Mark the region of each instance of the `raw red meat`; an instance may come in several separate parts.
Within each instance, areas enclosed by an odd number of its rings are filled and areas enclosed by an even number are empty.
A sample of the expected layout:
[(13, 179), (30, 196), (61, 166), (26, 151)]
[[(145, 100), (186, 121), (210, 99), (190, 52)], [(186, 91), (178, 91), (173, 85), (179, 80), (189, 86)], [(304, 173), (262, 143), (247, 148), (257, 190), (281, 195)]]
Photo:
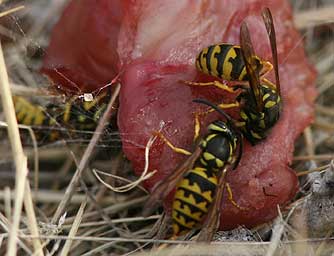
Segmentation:
[[(90, 54), (96, 51), (97, 56), (103, 56), (102, 61), (94, 57), (94, 72), (89, 68), (78, 71), (69, 67), (56, 44), (51, 44), (51, 51), (45, 62), (49, 66), (53, 66), (53, 60), (48, 58), (60, 58), (57, 64), (61, 63), (69, 68), (68, 76), (75, 75), (73, 79), (77, 84), (83, 83), (93, 89), (108, 78), (106, 70), (110, 67), (110, 81), (116, 73), (115, 65), (105, 66), (105, 63), (120, 63), (123, 72), (118, 123), (123, 143), (124, 154), (132, 161), (135, 171), (140, 174), (144, 166), (144, 148), (153, 131), (159, 129), (164, 124), (162, 132), (177, 146), (191, 150), (194, 124), (193, 112), (202, 106), (192, 103), (192, 98), (201, 97), (217, 102), (222, 101), (223, 93), (212, 88), (191, 88), (179, 82), (180, 79), (188, 80), (211, 79), (196, 73), (194, 62), (196, 56), (200, 49), (214, 43), (226, 42), (238, 44), (240, 23), (245, 17), (250, 29), (254, 46), (258, 55), (270, 60), (270, 46), (260, 14), (263, 7), (269, 7), (273, 13), (277, 35), (283, 104), (283, 114), (268, 138), (253, 148), (247, 142), (239, 167), (228, 175), (228, 181), (231, 185), (235, 200), (247, 210), (242, 211), (232, 206), (225, 198), (222, 204), (222, 215), (221, 228), (232, 228), (238, 225), (253, 226), (271, 219), (277, 215), (277, 204), (284, 205), (293, 197), (298, 187), (298, 183), (295, 173), (288, 166), (291, 162), (295, 139), (312, 120), (314, 115), (314, 100), (316, 93), (314, 85), (315, 75), (314, 70), (305, 57), (301, 37), (293, 26), (290, 6), (286, 0), (275, 0), (269, 1), (253, 0), (234, 1), (230, 0), (204, 1), (180, 0), (132, 1), (122, 1), (123, 20), (119, 23), (110, 17), (110, 29), (117, 40), (119, 60), (115, 58), (115, 48), (111, 49), (109, 60), (106, 47), (104, 52), (99, 50), (105, 37), (98, 32), (88, 46)], [(158, 170), (157, 174), (144, 184), (150, 189), (169, 174), (187, 157), (175, 153), (159, 140), (151, 147), (150, 158), (150, 170)], [(55, 32), (67, 24), (63, 20), (67, 18), (70, 26), (68, 33), (73, 34), (75, 19), (70, 19), (70, 9), (56, 27), (53, 38), (62, 36)], [(97, 23), (92, 25), (91, 30), (108, 32), (106, 25), (101, 29)], [(213, 114), (203, 122), (203, 133), (208, 122), (219, 116)], [(78, 57), (70, 60), (71, 64), (85, 65)], [(86, 14), (105, 19), (105, 10), (97, 14)], [(165, 202), (168, 211), (170, 202)], [(89, 80), (79, 80), (88, 76)], [(85, 40), (89, 35), (80, 39)]]
[(98, 3), (94, 0), (83, 0), (81, 1), (71, 1), (63, 13), (61, 18), (53, 31), (49, 46), (45, 56), (43, 65), (42, 72), (48, 75), (62, 90), (66, 89), (76, 93), (88, 92), (100, 88), (114, 78), (118, 72), (119, 68), (119, 59), (117, 51), (118, 36), (122, 14), (121, 0), (99, 0)]

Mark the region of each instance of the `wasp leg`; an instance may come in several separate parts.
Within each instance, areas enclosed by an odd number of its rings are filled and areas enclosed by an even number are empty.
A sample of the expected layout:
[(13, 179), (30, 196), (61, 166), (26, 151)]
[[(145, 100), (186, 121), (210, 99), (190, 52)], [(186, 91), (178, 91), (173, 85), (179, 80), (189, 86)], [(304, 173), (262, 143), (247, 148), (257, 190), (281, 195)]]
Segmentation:
[(235, 92), (234, 89), (225, 84), (220, 82), (221, 81), (216, 80), (212, 82), (194, 82), (182, 80), (182, 82), (188, 85), (195, 86), (214, 86), (220, 89), (224, 90), (228, 92), (233, 93)]
[[(200, 117), (208, 114), (215, 111), (215, 110), (211, 108), (207, 110), (208, 111), (197, 113), (199, 112), (195, 112), (195, 121), (194, 136), (193, 140), (196, 141), (199, 136), (201, 127), (200, 126)], [(240, 106), (240, 103), (236, 101), (237, 102), (231, 103), (222, 103), (218, 105), (218, 107), (224, 109), (238, 107)]]
[(265, 78), (261, 78), (262, 83), (267, 86), (271, 89), (276, 91), (277, 89), (276, 85), (269, 80)]
[(192, 153), (184, 149), (180, 148), (177, 147), (172, 144), (162, 133), (158, 131), (154, 131), (153, 134), (154, 135), (158, 136), (161, 140), (162, 139), (165, 144), (171, 148), (174, 152), (186, 155), (191, 155)]
[[(239, 107), (240, 105), (241, 104), (237, 101), (233, 102), (235, 103), (227, 103), (229, 104), (222, 103), (218, 105), (218, 107), (223, 109), (230, 108)], [(210, 109), (209, 112), (213, 112), (215, 111), (214, 109)]]
[(264, 61), (262, 62), (263, 68), (261, 70), (259, 75), (260, 75), (261, 78), (263, 76), (270, 72), (273, 68), (273, 65), (268, 61)]
[(242, 207), (235, 202), (233, 198), (233, 193), (231, 188), (229, 184), (229, 183), (226, 182), (226, 189), (228, 193), (228, 199), (233, 205), (234, 206), (239, 209), (241, 210), (245, 210), (247, 208)]
[(195, 121), (194, 136), (193, 141), (196, 141), (199, 136), (200, 131), (201, 127), (200, 122), (200, 115), (203, 115), (203, 113), (200, 113), (196, 112), (195, 115)]

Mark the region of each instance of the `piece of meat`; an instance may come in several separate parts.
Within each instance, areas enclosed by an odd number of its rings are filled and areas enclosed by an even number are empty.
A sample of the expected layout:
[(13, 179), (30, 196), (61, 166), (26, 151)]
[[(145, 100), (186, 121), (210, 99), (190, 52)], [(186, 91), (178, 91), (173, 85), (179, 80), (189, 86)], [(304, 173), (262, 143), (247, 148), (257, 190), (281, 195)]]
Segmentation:
[(119, 59), (117, 49), (118, 35), (122, 18), (122, 9), (121, 0), (99, 0), (98, 3), (93, 0), (83, 0), (79, 1), (71, 1), (64, 11), (61, 18), (53, 30), (49, 46), (46, 52), (43, 63), (42, 72), (46, 74), (64, 91), (68, 90), (74, 94), (78, 94), (84, 92), (91, 92), (92, 90), (100, 88), (109, 82), (117, 75), (119, 68)]
[[(255, 50), (258, 55), (271, 61), (269, 41), (260, 14), (263, 7), (269, 7), (273, 14), (277, 36), (283, 106), (283, 112), (279, 121), (274, 127), (269, 137), (254, 147), (246, 143), (239, 167), (229, 173), (227, 179), (232, 188), (234, 200), (246, 210), (235, 208), (225, 197), (222, 206), (221, 228), (229, 229), (240, 225), (253, 226), (271, 219), (277, 215), (277, 204), (284, 205), (293, 197), (298, 188), (298, 183), (295, 173), (289, 168), (292, 158), (295, 140), (307, 125), (312, 121), (314, 114), (314, 101), (316, 94), (314, 85), (315, 71), (306, 59), (300, 36), (293, 26), (290, 6), (286, 0), (268, 1), (253, 0), (235, 1), (230, 0), (204, 1), (168, 1), (159, 0), (155, 1), (122, 1), (123, 18), (117, 30), (111, 20), (110, 30), (116, 31), (118, 60), (113, 59), (116, 49), (112, 48), (109, 63), (119, 63), (117, 72), (110, 67), (110, 75), (122, 71), (119, 115), (118, 122), (125, 154), (132, 163), (137, 174), (141, 173), (145, 164), (144, 159), (145, 146), (153, 131), (158, 130), (162, 127), (162, 133), (177, 146), (191, 150), (194, 128), (194, 112), (204, 108), (192, 102), (193, 98), (202, 97), (217, 103), (221, 101), (233, 101), (233, 97), (214, 88), (195, 88), (184, 85), (180, 80), (206, 81), (213, 78), (196, 73), (194, 62), (197, 54), (202, 48), (215, 43), (225, 42), (238, 44), (240, 24), (245, 17), (249, 26)], [(160, 140), (156, 140), (150, 151), (150, 170), (157, 170), (156, 174), (144, 183), (150, 190), (176, 169), (186, 156), (175, 153)], [(107, 77), (98, 74), (101, 66), (101, 74), (106, 74), (105, 61), (98, 62), (96, 58), (94, 75), (87, 67), (91, 78), (84, 83), (94, 88)], [(101, 55), (98, 45), (103, 41), (103, 36), (97, 34), (87, 47)], [(76, 74), (73, 79), (78, 84), (82, 83), (81, 78), (87, 75), (83, 69), (79, 74), (74, 68), (69, 74)], [(202, 134), (206, 129), (207, 123), (220, 116), (215, 113), (202, 121)], [(165, 200), (166, 211), (170, 210), (170, 200)], [(46, 59), (45, 63), (51, 65), (52, 61)], [(105, 12), (100, 13), (99, 17), (104, 18)], [(55, 30), (62, 24), (63, 17)], [(105, 51), (102, 56), (107, 56)]]

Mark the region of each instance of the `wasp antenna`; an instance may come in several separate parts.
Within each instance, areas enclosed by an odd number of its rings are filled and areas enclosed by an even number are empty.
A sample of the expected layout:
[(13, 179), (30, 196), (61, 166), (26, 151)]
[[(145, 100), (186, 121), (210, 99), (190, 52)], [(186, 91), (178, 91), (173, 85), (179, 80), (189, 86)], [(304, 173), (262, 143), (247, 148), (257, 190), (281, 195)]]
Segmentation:
[(193, 102), (203, 104), (211, 107), (217, 111), (219, 113), (225, 117), (228, 121), (232, 122), (233, 119), (226, 113), (216, 105), (204, 99), (194, 99)]

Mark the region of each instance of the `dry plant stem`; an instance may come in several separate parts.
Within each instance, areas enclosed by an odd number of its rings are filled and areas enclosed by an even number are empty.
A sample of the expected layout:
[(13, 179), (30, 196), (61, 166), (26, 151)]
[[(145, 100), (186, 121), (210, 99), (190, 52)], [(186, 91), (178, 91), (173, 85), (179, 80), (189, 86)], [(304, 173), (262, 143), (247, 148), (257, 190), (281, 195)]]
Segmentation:
[[(77, 232), (79, 228), (82, 218), (86, 204), (86, 201), (82, 203), (79, 209), (74, 222), (68, 236), (70, 238), (76, 235)], [(71, 239), (67, 239), (65, 243), (63, 248), (60, 254), (58, 255), (63, 256), (64, 256), (68, 255), (69, 252), (73, 241)]]
[(57, 190), (58, 189), (60, 185), (61, 177), (63, 177), (67, 175), (70, 171), (73, 164), (73, 158), (72, 156), (68, 156), (65, 161), (61, 168), (56, 172), (58, 173), (57, 176), (58, 176), (54, 183), (53, 182), (52, 188), (53, 190)]
[[(104, 212), (103, 208), (98, 204), (95, 198), (92, 194), (87, 187), (87, 186), (82, 178), (80, 178), (80, 182), (81, 186), (85, 192), (89, 199), (91, 203), (91, 205), (93, 205), (99, 213), (100, 214), (102, 219), (106, 221), (109, 224), (107, 225), (111, 225), (111, 220), (108, 215)], [(115, 227), (110, 226), (113, 228)]]
[(9, 187), (5, 187), (4, 192), (4, 202), (5, 214), (8, 220), (9, 218), (10, 220), (11, 212), (11, 191)]
[[(64, 197), (64, 193), (50, 190), (45, 190), (39, 189), (38, 193), (33, 192), (32, 197), (34, 202), (43, 203), (59, 203), (62, 199)], [(119, 195), (116, 200), (115, 198), (107, 197), (109, 198), (104, 198), (101, 200), (101, 204), (110, 205), (112, 204), (125, 202), (127, 200), (127, 196), (123, 195)], [(81, 204), (85, 199), (86, 195), (82, 194), (77, 194), (72, 197), (71, 203), (74, 204)], [(0, 200), (6, 200), (6, 192), (0, 190)], [(14, 200), (14, 196), (13, 193), (10, 193), (10, 200)]]
[(49, 90), (48, 90), (41, 88), (35, 88), (29, 87), (22, 85), (14, 83), (11, 83), (12, 94), (14, 95), (28, 97), (32, 97), (32, 94), (35, 98), (37, 96), (42, 98), (53, 99), (61, 99), (62, 96), (60, 95), (51, 95)]
[[(0, 212), (0, 227), (5, 231), (8, 233), (9, 233), (10, 227), (11, 226), (8, 219)], [(25, 243), (19, 239), (17, 240), (20, 247), (29, 255), (33, 254), (32, 253), (31, 251)], [(24, 234), (20, 231), (19, 230), (19, 235), (23, 235)]]
[(329, 160), (334, 159), (334, 154), (320, 154), (316, 155), (307, 155), (295, 156), (293, 159), (293, 161), (297, 161), (312, 160)]
[(266, 256), (273, 256), (278, 246), (281, 239), (282, 233), (283, 235), (284, 228), (285, 224), (284, 226), (283, 220), (279, 207), (277, 206), (279, 212), (279, 216), (275, 222), (275, 224), (272, 233), (273, 234), (271, 239), (269, 247), (267, 251)]
[(22, 5), (14, 8), (12, 8), (6, 11), (0, 13), (0, 18), (13, 13), (16, 12), (25, 8), (26, 7)]
[(304, 137), (306, 146), (306, 150), (307, 154), (311, 156), (312, 155), (314, 155), (314, 144), (313, 140), (312, 131), (310, 127), (307, 127), (304, 131)]
[[(324, 255), (323, 252), (326, 246), (328, 246), (328, 241), (324, 240), (324, 242), (323, 240), (317, 249), (316, 248), (315, 256), (319, 256)], [(325, 238), (328, 238), (326, 239), (330, 238), (331, 234), (332, 234), (332, 230), (329, 230), (328, 233), (327, 233)]]
[(334, 108), (330, 107), (323, 106), (318, 104), (316, 104), (316, 110), (318, 113), (333, 117), (334, 115)]
[[(120, 211), (133, 207), (140, 205), (148, 199), (148, 196), (144, 196), (142, 197), (133, 199), (129, 200), (129, 199), (123, 202), (119, 203), (115, 203), (112, 205), (105, 208), (104, 209), (105, 212), (111, 214), (115, 214)], [(85, 213), (83, 217), (84, 219), (89, 218), (94, 218), (99, 215), (99, 212), (97, 211), (93, 211), (91, 212)], [(66, 218), (65, 222), (66, 224), (74, 222), (73, 217), (68, 217), (70, 218)]]
[(323, 130), (327, 132), (334, 132), (334, 125), (330, 123), (322, 121), (317, 120), (313, 125), (315, 127)]
[(84, 153), (77, 169), (70, 183), (67, 188), (63, 199), (60, 203), (53, 217), (51, 223), (55, 224), (63, 213), (66, 207), (70, 201), (74, 193), (75, 189), (78, 184), (83, 171), (87, 165), (94, 148), (98, 141), (107, 123), (111, 113), (113, 109), (113, 105), (119, 93), (120, 89), (120, 84), (117, 84), (115, 90), (106, 110), (101, 119), (91, 140)]
[[(28, 131), (32, 140), (33, 146), (34, 167), (34, 189), (36, 193), (38, 190), (39, 171), (39, 160), (38, 149), (37, 140), (33, 130), (30, 126), (20, 124), (17, 126), (21, 129), (29, 130)], [(8, 127), (7, 123), (0, 121), (0, 125), (6, 127)]]
[[(120, 169), (120, 167), (122, 164), (123, 157), (123, 153), (119, 153), (116, 158), (111, 165), (112, 166), (112, 170), (111, 171), (113, 175), (116, 175)], [(99, 203), (100, 203), (103, 198), (103, 197), (107, 191), (107, 189), (105, 186), (101, 186), (96, 194), (96, 202)], [(114, 185), (115, 180), (111, 177), (110, 176), (107, 180), (107, 184), (112, 183), (113, 187)], [(87, 210), (87, 212), (90, 212), (93, 208), (95, 206), (91, 205), (90, 205)]]
[[(8, 126), (8, 133), (11, 145), (14, 160), (16, 169), (15, 190), (15, 200), (13, 216), (9, 239), (7, 246), (7, 255), (15, 255), (17, 248), (17, 234), (21, 216), (23, 197), (26, 207), (33, 205), (32, 201), (31, 194), (27, 192), (25, 186), (29, 186), (29, 182), (27, 180), (27, 175), (28, 171), (27, 166), (27, 159), (23, 152), (20, 136), (10, 89), (7, 72), (3, 55), (1, 43), (0, 46), (0, 84), (1, 98), (6, 119)], [(29, 220), (28, 220), (30, 232), (35, 236), (39, 236), (37, 226), (33, 227), (33, 225), (37, 223), (34, 211), (33, 209), (28, 216)], [(41, 247), (41, 242), (37, 239), (33, 239), (33, 245), (35, 250), (39, 250)], [(43, 253), (38, 254), (43, 256)]]
[(37, 140), (35, 135), (34, 132), (31, 127), (24, 125), (19, 125), (19, 128), (22, 128), (28, 130), (31, 138), (32, 139), (34, 156), (34, 188), (35, 194), (38, 190), (39, 184), (39, 162), (38, 149)]
[[(28, 225), (31, 233), (34, 234), (38, 234), (39, 232), (38, 225), (35, 214), (33, 202), (31, 198), (31, 192), (29, 182), (30, 181), (26, 180), (25, 193), (30, 195), (28, 201), (27, 197), (24, 197), (24, 201), (25, 209), (28, 219)], [(34, 241), (38, 241), (33, 243), (35, 243), (34, 247), (35, 251), (35, 255), (44, 255), (43, 252), (42, 248), (43, 248), (40, 242), (40, 240), (32, 240)]]
[[(84, 180), (80, 176), (80, 184), (85, 193), (88, 197), (90, 201), (92, 206), (95, 207), (100, 214), (103, 219), (109, 223), (110, 223), (111, 219), (109, 217), (103, 210), (103, 209), (98, 203), (95, 198), (89, 190)], [(72, 157), (77, 167), (79, 165), (77, 161), (77, 160), (73, 154)]]
[(310, 173), (323, 171), (331, 166), (331, 164), (326, 164), (328, 165), (321, 166), (310, 170), (298, 172), (296, 175), (297, 175), (297, 177), (306, 175)]
[(313, 9), (301, 12), (295, 14), (294, 18), (294, 22), (297, 28), (299, 29), (303, 29), (314, 26), (329, 23), (333, 23), (334, 21), (334, 6), (329, 6), (320, 8), (316, 9)]
[[(145, 217), (134, 217), (115, 219), (111, 220), (111, 223), (115, 224), (122, 223), (128, 223), (145, 221), (150, 220), (155, 220), (160, 218), (162, 216), (158, 215), (151, 215), (153, 216)], [(87, 227), (92, 228), (90, 227), (99, 226), (104, 226), (109, 223), (105, 221), (97, 221), (95, 222), (91, 222), (81, 223), (80, 227), (82, 228)], [(64, 229), (68, 229), (72, 227), (72, 224), (67, 224), (69, 225), (63, 225), (62, 228)]]

